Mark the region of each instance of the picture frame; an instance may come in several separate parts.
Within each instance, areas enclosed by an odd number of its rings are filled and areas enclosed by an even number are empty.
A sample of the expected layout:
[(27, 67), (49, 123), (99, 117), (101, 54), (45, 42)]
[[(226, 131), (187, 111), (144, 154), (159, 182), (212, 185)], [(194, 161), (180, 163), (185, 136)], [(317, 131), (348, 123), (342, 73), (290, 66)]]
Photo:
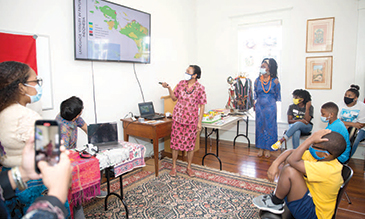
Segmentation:
[(306, 66), (305, 87), (307, 89), (328, 89), (328, 90), (332, 89), (332, 74), (333, 56), (318, 56), (314, 57), (306, 57)]
[(306, 48), (306, 52), (308, 53), (323, 52), (332, 52), (333, 48), (334, 34), (334, 26), (335, 18), (333, 17), (327, 17), (329, 18), (312, 19), (308, 19), (307, 21), (307, 25)]

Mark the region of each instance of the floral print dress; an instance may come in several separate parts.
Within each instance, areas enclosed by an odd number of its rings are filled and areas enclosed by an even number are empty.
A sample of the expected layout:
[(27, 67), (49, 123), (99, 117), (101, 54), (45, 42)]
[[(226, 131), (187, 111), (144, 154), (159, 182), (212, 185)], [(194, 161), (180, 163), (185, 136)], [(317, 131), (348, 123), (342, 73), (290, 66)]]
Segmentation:
[(171, 137), (171, 148), (175, 150), (186, 151), (190, 151), (194, 149), (195, 145), (197, 131), (197, 127), (199, 118), (199, 105), (205, 105), (207, 102), (205, 88), (197, 80), (189, 89), (188, 85), (188, 81), (182, 79), (178, 84), (174, 92), (174, 94), (178, 100), (174, 108), (173, 114), (173, 118)]

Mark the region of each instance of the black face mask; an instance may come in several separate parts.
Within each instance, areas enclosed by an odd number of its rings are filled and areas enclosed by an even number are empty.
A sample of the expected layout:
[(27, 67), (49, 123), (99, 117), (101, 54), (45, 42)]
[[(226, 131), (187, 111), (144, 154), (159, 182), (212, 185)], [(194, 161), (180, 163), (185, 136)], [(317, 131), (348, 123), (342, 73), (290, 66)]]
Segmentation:
[(354, 100), (354, 98), (352, 98), (344, 97), (344, 101), (346, 105), (347, 105), (353, 102)]

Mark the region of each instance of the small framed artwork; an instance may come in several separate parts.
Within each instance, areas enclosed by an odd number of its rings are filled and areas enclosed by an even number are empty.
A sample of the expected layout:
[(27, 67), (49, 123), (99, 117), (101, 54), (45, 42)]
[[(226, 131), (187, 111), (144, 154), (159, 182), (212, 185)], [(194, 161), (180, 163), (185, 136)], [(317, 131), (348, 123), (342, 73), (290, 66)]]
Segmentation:
[(305, 85), (306, 89), (332, 89), (332, 61), (333, 57), (331, 56), (323, 56), (319, 57), (307, 57), (306, 60), (306, 78)]
[(330, 18), (312, 19), (307, 20), (307, 27), (306, 48), (306, 52), (308, 53), (319, 52), (332, 52), (333, 47), (334, 31), (334, 22), (335, 18), (333, 17), (328, 17)]

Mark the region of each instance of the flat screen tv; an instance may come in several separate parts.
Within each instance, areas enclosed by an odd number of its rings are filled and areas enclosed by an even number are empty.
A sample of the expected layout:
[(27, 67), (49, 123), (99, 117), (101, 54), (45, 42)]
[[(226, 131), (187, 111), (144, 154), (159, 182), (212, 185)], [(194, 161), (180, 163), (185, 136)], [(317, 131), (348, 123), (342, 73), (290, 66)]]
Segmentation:
[(151, 14), (103, 0), (74, 0), (74, 20), (75, 60), (82, 60), (111, 61), (142, 63), (150, 63), (150, 48), (151, 26)]

